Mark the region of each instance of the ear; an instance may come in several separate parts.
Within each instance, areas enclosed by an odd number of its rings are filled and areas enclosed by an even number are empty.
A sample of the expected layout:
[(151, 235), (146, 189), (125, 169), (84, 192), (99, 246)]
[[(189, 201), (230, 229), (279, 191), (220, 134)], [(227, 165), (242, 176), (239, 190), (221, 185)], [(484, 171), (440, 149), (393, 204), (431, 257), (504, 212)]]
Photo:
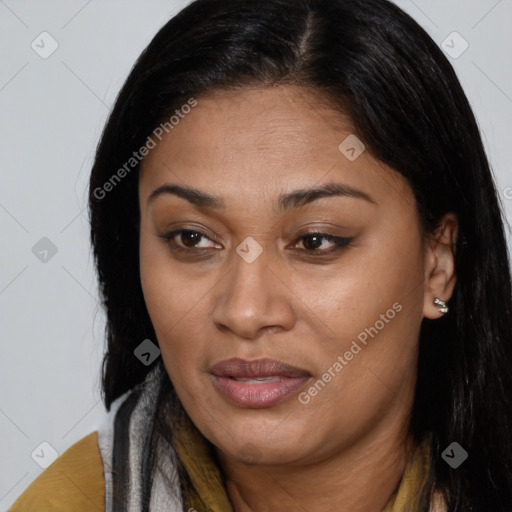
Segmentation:
[(456, 243), (458, 230), (458, 221), (456, 216), (452, 211), (443, 216), (434, 232), (430, 235), (425, 245), (425, 257), (424, 306), (423, 311), (424, 317), (431, 319), (441, 318), (444, 314), (439, 311), (439, 306), (434, 305), (434, 299), (437, 298), (447, 302), (451, 298), (456, 281), (454, 260)]

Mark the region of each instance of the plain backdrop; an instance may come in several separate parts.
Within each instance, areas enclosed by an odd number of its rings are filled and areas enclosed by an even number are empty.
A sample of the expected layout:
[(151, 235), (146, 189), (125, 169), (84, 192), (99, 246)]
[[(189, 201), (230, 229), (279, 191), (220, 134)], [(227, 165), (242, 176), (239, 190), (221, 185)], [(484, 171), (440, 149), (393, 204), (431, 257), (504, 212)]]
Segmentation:
[[(104, 348), (104, 315), (97, 303), (97, 289), (89, 242), (86, 203), (87, 182), (96, 145), (113, 101), (136, 58), (163, 24), (189, 2), (173, 0), (129, 1), (83, 1), (0, 0), (0, 173), (0, 198), (1, 260), (0, 272), (1, 344), (0, 371), (0, 510), (4, 511), (55, 456), (95, 429), (104, 412), (99, 390), (100, 364)], [(445, 48), (475, 111), (495, 175), (499, 192), (508, 220), (512, 219), (511, 127), (512, 119), (512, 2), (508, 0), (397, 0), (397, 4), (415, 18), (441, 47)]]

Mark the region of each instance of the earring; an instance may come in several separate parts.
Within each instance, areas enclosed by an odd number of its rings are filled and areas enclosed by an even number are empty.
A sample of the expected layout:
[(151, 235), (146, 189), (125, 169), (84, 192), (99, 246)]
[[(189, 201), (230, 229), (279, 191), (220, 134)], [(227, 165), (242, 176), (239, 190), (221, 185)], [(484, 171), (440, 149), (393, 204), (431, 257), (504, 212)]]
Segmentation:
[(445, 301), (442, 300), (438, 298), (435, 298), (433, 302), (435, 303), (433, 304), (439, 307), (439, 311), (444, 314), (448, 313), (449, 309)]

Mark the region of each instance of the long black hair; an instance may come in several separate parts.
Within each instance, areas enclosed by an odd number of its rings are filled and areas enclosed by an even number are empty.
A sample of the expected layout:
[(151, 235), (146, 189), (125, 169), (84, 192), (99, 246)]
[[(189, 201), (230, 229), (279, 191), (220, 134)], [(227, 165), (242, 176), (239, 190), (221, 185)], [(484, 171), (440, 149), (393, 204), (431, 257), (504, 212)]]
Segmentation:
[[(119, 94), (99, 144), (91, 176), (89, 198), (91, 237), (102, 297), (107, 316), (106, 332), (108, 345), (103, 365), (103, 389), (105, 406), (143, 380), (149, 370), (132, 353), (146, 337), (157, 342), (141, 291), (138, 252), (139, 222), (137, 162), (125, 165), (161, 122), (169, 118), (179, 107), (212, 91), (292, 84), (307, 88), (340, 112), (348, 115), (370, 154), (405, 176), (413, 190), (425, 233), (432, 233), (443, 214), (454, 211), (460, 223), (455, 252), (456, 283), (448, 314), (438, 320), (422, 320), (417, 386), (410, 427), (417, 444), (431, 434), (431, 458), (429, 488), (443, 491), (450, 511), (484, 511), (503, 512), (512, 510), (512, 315), (511, 276), (500, 205), (476, 120), (451, 64), (428, 34), (410, 17), (387, 0), (195, 0), (164, 25), (138, 59)], [(470, 455), (460, 467), (454, 470), (441, 458), (442, 451), (456, 440)], [(164, 398), (177, 400), (175, 393), (163, 393)]]

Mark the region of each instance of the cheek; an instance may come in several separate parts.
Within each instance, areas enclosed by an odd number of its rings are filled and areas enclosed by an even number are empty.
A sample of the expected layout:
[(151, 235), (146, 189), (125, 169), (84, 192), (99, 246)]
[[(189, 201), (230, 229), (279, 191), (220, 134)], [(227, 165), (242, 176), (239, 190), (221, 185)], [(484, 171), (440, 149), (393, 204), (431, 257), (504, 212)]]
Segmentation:
[(350, 409), (359, 407), (353, 397), (362, 397), (376, 403), (398, 389), (416, 366), (418, 336), (422, 320), (423, 302), (423, 262), (420, 238), (414, 238), (408, 230), (409, 241), (404, 252), (402, 243), (391, 244), (372, 240), (371, 248), (360, 248), (359, 255), (347, 260), (347, 264), (340, 274), (324, 283), (322, 296), (311, 286), (311, 293), (316, 293), (316, 305), (310, 307), (323, 322), (322, 328), (328, 340), (312, 348), (311, 356), (322, 356), (321, 372), (327, 372), (336, 362), (339, 355), (344, 359), (343, 370), (334, 373), (341, 376), (332, 380), (331, 394), (325, 393), (325, 406), (329, 408), (329, 401), (335, 395)]
[(151, 234), (149, 229), (144, 229), (141, 234), (140, 241), (140, 274), (141, 284), (146, 305), (156, 331), (165, 337), (189, 314), (194, 310), (201, 300), (202, 285), (195, 277), (190, 266), (180, 264), (172, 259), (170, 251), (166, 245), (166, 241)]
[[(166, 250), (162, 248), (164, 242), (159, 240), (155, 242), (150, 239), (148, 235), (142, 234), (140, 242), (140, 277), (145, 303), (159, 343), (163, 359), (168, 371), (176, 372), (173, 367), (180, 365), (187, 366), (192, 358), (198, 352), (195, 343), (204, 337), (205, 320), (204, 300), (204, 283), (194, 279), (184, 271), (184, 267), (178, 268), (176, 263), (172, 261)], [(180, 342), (183, 336), (186, 332), (186, 342)]]
[[(321, 279), (309, 277), (304, 273), (293, 283), (305, 306), (304, 313), (310, 311), (323, 322), (321, 326), (323, 332), (336, 343), (336, 339), (352, 339), (365, 329), (374, 325), (378, 320), (381, 327), (380, 317), (396, 303), (401, 312), (393, 318), (393, 322), (385, 323), (386, 327), (403, 323), (405, 317), (416, 319), (415, 326), (422, 317), (424, 276), (422, 251), (419, 238), (412, 240), (410, 234), (406, 250), (402, 250), (403, 245), (399, 242), (391, 244), (383, 240), (374, 239), (352, 249), (351, 254), (339, 265)], [(410, 339), (410, 331), (404, 332), (403, 339)], [(389, 315), (394, 315), (395, 310), (391, 309)]]

